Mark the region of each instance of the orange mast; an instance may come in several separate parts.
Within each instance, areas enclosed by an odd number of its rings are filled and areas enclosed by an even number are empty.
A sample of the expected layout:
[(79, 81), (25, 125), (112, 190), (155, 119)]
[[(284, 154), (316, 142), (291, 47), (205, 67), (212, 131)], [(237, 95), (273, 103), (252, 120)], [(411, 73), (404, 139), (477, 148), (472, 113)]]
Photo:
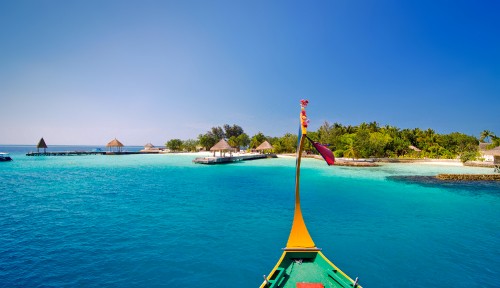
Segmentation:
[(307, 133), (307, 126), (308, 122), (305, 109), (308, 103), (308, 100), (301, 100), (301, 109), (300, 120), (301, 126), (299, 136), (299, 141), (297, 151), (296, 173), (295, 194), (295, 207), (294, 218), (289, 238), (285, 250), (319, 250), (316, 246), (309, 233), (306, 226), (302, 215), (300, 203), (300, 169), (301, 159), (305, 136)]

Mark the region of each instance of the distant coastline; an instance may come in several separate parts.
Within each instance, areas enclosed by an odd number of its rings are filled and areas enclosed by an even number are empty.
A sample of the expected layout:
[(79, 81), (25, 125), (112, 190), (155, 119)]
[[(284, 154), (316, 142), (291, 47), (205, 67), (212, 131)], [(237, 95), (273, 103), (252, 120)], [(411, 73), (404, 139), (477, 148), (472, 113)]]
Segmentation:
[[(463, 164), (459, 159), (455, 159), (407, 158), (362, 158), (356, 159), (341, 157), (337, 157), (335, 165), (340, 166), (367, 167), (374, 167), (379, 166), (383, 163), (394, 163), (431, 165), (454, 166), (462, 166), (484, 168), (494, 168), (493, 162), (479, 161), (469, 161)], [(50, 151), (67, 150), (78, 151), (84, 149), (102, 148), (105, 152), (106, 147), (102, 145), (63, 145), (59, 144), (50, 146), (54, 149), (47, 149)], [(31, 145), (21, 144), (17, 145), (13, 144), (0, 144), (0, 150), (7, 150), (3, 152), (28, 152), (36, 150), (36, 145)], [(214, 152), (206, 151), (200, 151), (196, 152), (173, 152), (163, 153), (161, 154), (184, 155), (189, 155), (195, 157), (211, 156)], [(130, 146), (125, 146), (124, 149), (130, 151), (140, 151), (144, 147), (141, 145), (132, 145)], [(284, 153), (276, 155), (280, 158), (296, 157), (296, 153)], [(303, 156), (306, 158), (310, 158), (322, 160), (321, 155), (312, 154)], [(240, 153), (232, 153), (235, 155), (242, 155), (251, 154), (248, 152), (244, 152)]]

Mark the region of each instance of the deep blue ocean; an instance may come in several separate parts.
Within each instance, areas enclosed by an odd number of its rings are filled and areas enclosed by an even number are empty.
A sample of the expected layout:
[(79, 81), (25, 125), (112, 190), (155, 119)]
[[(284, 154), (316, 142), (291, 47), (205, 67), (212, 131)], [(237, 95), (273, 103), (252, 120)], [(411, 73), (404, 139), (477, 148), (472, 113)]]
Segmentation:
[[(294, 202), (294, 158), (283, 158), (249, 161), (223, 165), (206, 166), (192, 163), (194, 155), (155, 155), (28, 157), (24, 153), (35, 150), (32, 146), (0, 146), (0, 152), (10, 152), (14, 162), (0, 162), (0, 287), (258, 287), (277, 262), (286, 243), (293, 216)], [(304, 159), (302, 164), (301, 189), (302, 211), (311, 236), (327, 257), (352, 278), (358, 277), (363, 287), (500, 287), (500, 183), (444, 183), (414, 176), (434, 175), (438, 173), (491, 173), (493, 169), (429, 165), (389, 164), (374, 168), (329, 167), (319, 160)], [(96, 147), (61, 147), (48, 150), (89, 150)]]

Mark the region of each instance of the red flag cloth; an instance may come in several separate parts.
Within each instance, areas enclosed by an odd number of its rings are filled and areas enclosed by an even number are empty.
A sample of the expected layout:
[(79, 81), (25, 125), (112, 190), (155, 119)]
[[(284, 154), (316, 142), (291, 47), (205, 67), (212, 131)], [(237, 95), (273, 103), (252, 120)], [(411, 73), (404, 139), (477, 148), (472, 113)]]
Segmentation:
[(296, 283), (296, 287), (299, 288), (324, 288), (324, 285), (321, 283), (302, 283), (298, 282), (300, 283)]
[(317, 142), (313, 141), (308, 137), (306, 136), (307, 138), (316, 149), (321, 155), (327, 163), (330, 167), (330, 165), (334, 165), (335, 161), (335, 158), (332, 151), (324, 145)]

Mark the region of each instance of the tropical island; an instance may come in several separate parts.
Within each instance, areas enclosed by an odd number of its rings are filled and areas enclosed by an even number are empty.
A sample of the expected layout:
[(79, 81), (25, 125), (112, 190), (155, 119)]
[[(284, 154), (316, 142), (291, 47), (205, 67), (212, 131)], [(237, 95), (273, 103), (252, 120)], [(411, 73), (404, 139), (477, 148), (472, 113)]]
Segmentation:
[[(335, 156), (354, 159), (380, 158), (401, 159), (459, 159), (464, 163), (468, 161), (483, 160), (480, 149), (485, 150), (490, 150), (500, 146), (500, 138), (490, 131), (486, 130), (482, 131), (479, 138), (458, 132), (447, 134), (440, 134), (432, 129), (423, 130), (419, 128), (409, 129), (401, 129), (395, 126), (388, 125), (382, 126), (376, 122), (364, 123), (354, 126), (337, 123), (332, 124), (325, 122), (315, 131), (308, 132), (308, 136), (313, 140), (328, 145), (329, 149), (333, 151)], [(226, 125), (213, 127), (205, 133), (199, 135), (197, 139), (182, 140), (178, 139), (172, 139), (165, 143), (166, 147), (172, 151), (181, 151), (192, 152), (202, 150), (208, 150), (221, 139), (227, 139), (228, 144), (239, 150), (253, 150), (264, 141), (268, 141), (273, 147), (273, 153), (279, 154), (296, 153), (297, 134), (287, 133), (280, 137), (266, 136), (260, 132), (250, 137), (246, 134), (240, 125)], [(307, 143), (304, 150), (314, 154), (312, 145)]]

